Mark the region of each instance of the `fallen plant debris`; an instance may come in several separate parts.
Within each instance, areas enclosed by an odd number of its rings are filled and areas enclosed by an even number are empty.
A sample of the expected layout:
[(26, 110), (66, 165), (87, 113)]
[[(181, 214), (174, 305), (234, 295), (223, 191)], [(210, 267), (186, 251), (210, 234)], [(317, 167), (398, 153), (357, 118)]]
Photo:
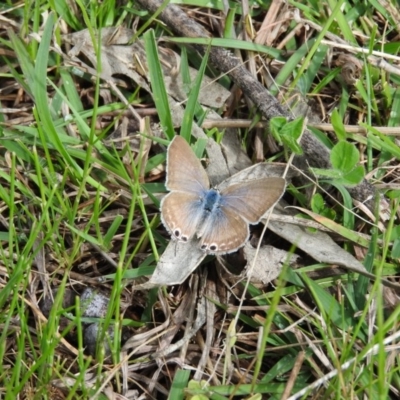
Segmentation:
[[(336, 7), (305, 2), (301, 6), (279, 1), (184, 5), (145, 0), (124, 4), (108, 2), (62, 2), (4, 4), (0, 17), (2, 76), (0, 83), (0, 303), (2, 331), (1, 395), (6, 398), (110, 398), (131, 399), (236, 398), (367, 397), (398, 398), (398, 362), (393, 344), (397, 341), (400, 243), (398, 176), (399, 147), (397, 137), (386, 132), (400, 124), (398, 111), (398, 45), (399, 13), (395, 6), (344, 2)], [(215, 257), (195, 245), (174, 240), (160, 223), (159, 203), (165, 194), (167, 147), (177, 133), (187, 140), (207, 171), (211, 186), (222, 191), (230, 185), (270, 176), (284, 177), (289, 185), (270, 217), (251, 227), (249, 241), (235, 253)]]

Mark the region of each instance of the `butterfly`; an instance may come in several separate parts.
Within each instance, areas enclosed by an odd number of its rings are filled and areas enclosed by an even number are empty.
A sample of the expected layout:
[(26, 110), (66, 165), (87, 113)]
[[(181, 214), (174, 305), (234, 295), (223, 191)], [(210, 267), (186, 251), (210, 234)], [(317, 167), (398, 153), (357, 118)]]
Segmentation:
[(164, 225), (173, 238), (184, 243), (197, 238), (201, 249), (208, 253), (221, 255), (236, 251), (245, 244), (249, 237), (249, 224), (257, 224), (268, 210), (279, 200), (285, 191), (286, 183), (285, 179), (278, 177), (267, 177), (231, 184), (221, 189), (211, 188), (207, 174), (200, 161), (193, 152), (190, 146), (182, 136), (175, 136), (168, 147), (167, 160), (166, 187), (170, 191), (161, 202), (161, 218)]

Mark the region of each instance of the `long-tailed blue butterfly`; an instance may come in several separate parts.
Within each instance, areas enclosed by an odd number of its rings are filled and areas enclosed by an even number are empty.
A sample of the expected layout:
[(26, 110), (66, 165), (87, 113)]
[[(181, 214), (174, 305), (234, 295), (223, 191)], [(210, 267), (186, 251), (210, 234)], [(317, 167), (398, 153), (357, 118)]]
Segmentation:
[(257, 224), (263, 216), (281, 197), (285, 190), (286, 183), (285, 179), (277, 177), (269, 177), (251, 180), (229, 185), (223, 189), (211, 188), (207, 174), (200, 162), (184, 138), (176, 136), (169, 145), (167, 155), (167, 165), (166, 188), (171, 192), (163, 198), (161, 205), (161, 217), (163, 223), (174, 239), (185, 242), (193, 238), (199, 239), (201, 249), (208, 253), (215, 254), (224, 254), (234, 252), (245, 244), (249, 237), (249, 224)]

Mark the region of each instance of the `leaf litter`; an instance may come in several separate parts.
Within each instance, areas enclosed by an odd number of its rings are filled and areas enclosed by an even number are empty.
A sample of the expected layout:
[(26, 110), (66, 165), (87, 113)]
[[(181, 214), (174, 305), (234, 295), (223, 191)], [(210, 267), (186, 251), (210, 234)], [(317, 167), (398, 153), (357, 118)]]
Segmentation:
[[(121, 310), (126, 318), (137, 319), (145, 309), (153, 286), (168, 285), (167, 292), (157, 292), (157, 300), (153, 304), (154, 319), (139, 327), (124, 329), (121, 353), (122, 386), (125, 398), (138, 398), (146, 392), (158, 398), (167, 397), (172, 382), (165, 383), (166, 378), (172, 379), (176, 367), (183, 368), (189, 364), (194, 371), (193, 380), (207, 379), (208, 384), (218, 386), (224, 383), (239, 385), (252, 382), (253, 361), (259, 349), (259, 328), (264, 317), (259, 314), (260, 308), (269, 306), (255, 297), (263, 290), (270, 295), (282, 268), (288, 264), (294, 270), (306, 262), (312, 265), (311, 259), (319, 263), (347, 268), (362, 273), (366, 272), (364, 265), (329, 234), (273, 220), (268, 222), (269, 237), (264, 240), (257, 256), (253, 246), (247, 244), (243, 253), (225, 260), (206, 260), (203, 267), (197, 268), (206, 256), (196, 246), (190, 247), (180, 243), (169, 243), (149, 281), (142, 284), (137, 280), (127, 281)], [(102, 62), (101, 79), (125, 89), (133, 84), (151, 94), (147, 73), (146, 56), (141, 41), (129, 44), (133, 32), (127, 29), (106, 28), (100, 33)], [(82, 274), (76, 273), (72, 278), (89, 287), (89, 291), (77, 290), (81, 299), (85, 299), (84, 316), (90, 318), (104, 318), (106, 305), (111, 292), (111, 284), (92, 277), (109, 276), (110, 266), (96, 254), (96, 246), (82, 247), (82, 254), (76, 258), (76, 266), (90, 268)], [(174, 125), (179, 128), (183, 115), (182, 102), (186, 100), (187, 94), (178, 74), (180, 61), (178, 54), (169, 48), (159, 47), (163, 70), (174, 115)], [(238, 153), (246, 161), (240, 161), (248, 167), (251, 163), (238, 144), (232, 145), (224, 154), (219, 146), (209, 139), (207, 146), (210, 178), (215, 185), (231, 175), (232, 165), (237, 165)], [(64, 40), (73, 46), (68, 55), (63, 54), (66, 66), (73, 65), (95, 76), (97, 60), (89, 34), (87, 30), (62, 36)], [(207, 77), (204, 81), (199, 101), (208, 107), (219, 108), (225, 104), (230, 93), (213, 79)], [(58, 261), (49, 259), (43, 264), (43, 253), (40, 249), (35, 260), (44, 294), (54, 298), (53, 289), (60, 283), (55, 279), (49, 280), (48, 272), (57, 270), (48, 265)], [(86, 373), (85, 378), (86, 386), (116, 396), (112, 383), (119, 370), (114, 368), (101, 388), (96, 385), (93, 373)], [(99, 322), (91, 322), (85, 329), (90, 339), (85, 339), (86, 351), (95, 357), (98, 346)], [(277, 310), (282, 313), (289, 309), (285, 317), (295, 325), (308, 314), (290, 304), (289, 297), (283, 300)], [(233, 305), (244, 321), (237, 323), (234, 343), (226, 344), (233, 316)], [(125, 126), (122, 143), (128, 141), (133, 145), (132, 149), (139, 153), (142, 138), (135, 133), (131, 136)], [(110, 249), (101, 250), (117, 261), (121, 241), (116, 237)], [(238, 302), (244, 294), (242, 283), (247, 278), (254, 287), (246, 303)], [(73, 387), (77, 379), (52, 380), (53, 385), (64, 390)], [(264, 164), (243, 171), (244, 177), (251, 171), (261, 168), (261, 174), (271, 173)], [(88, 308), (99, 299), (103, 310), (87, 314)], [(200, 126), (194, 126), (194, 135), (199, 138), (208, 138)], [(145, 251), (134, 259), (134, 266), (149, 257), (149, 253)], [(283, 352), (270, 355), (269, 366), (284, 356)], [(126, 200), (122, 195), (113, 205), (126, 209)], [(146, 150), (162, 152), (162, 148), (154, 142)], [(277, 324), (272, 331), (275, 339), (281, 338)], [(354, 83), (354, 70), (350, 68), (346, 73), (351, 74), (349, 83)], [(255, 264), (251, 275), (245, 274), (254, 259)], [(114, 331), (110, 330), (106, 340), (114, 341)], [(278, 215), (293, 215), (284, 209), (279, 209)], [(297, 175), (293, 170), (288, 176), (289, 180), (296, 179)], [(39, 285), (37, 280), (30, 288), (36, 291)], [(10, 126), (21, 123), (21, 119), (15, 119)], [(2, 216), (4, 227), (8, 224), (7, 217)], [(109, 124), (111, 119), (104, 118), (101, 123)], [(117, 179), (111, 183), (116, 186), (122, 181)], [(101, 225), (104, 234), (109, 226)], [(132, 385), (132, 381), (143, 381), (137, 385)], [(191, 68), (192, 79), (197, 72)], [(140, 125), (135, 125), (134, 131), (139, 131)], [(142, 224), (138, 221), (136, 228), (141, 229)], [(260, 232), (254, 230), (255, 240)], [(293, 244), (297, 248), (294, 252), (290, 249)], [(139, 176), (146, 177), (144, 169)], [(31, 301), (39, 303), (34, 295)], [(305, 334), (303, 338), (314, 338)], [(94, 326), (94, 334), (89, 332)], [(152, 125), (151, 132), (157, 128)], [(290, 317), (291, 313), (299, 318)], [(107, 363), (113, 364), (108, 357)]]

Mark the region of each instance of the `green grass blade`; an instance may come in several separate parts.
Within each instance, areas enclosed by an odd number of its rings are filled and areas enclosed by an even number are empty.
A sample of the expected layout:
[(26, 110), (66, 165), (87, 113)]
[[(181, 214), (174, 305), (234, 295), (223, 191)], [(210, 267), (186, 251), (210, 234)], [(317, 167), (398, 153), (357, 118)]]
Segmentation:
[(153, 98), (157, 109), (163, 131), (169, 139), (172, 139), (175, 134), (172, 119), (168, 98), (168, 95), (166, 90), (161, 66), (154, 34), (153, 30), (149, 30), (143, 35), (147, 57), (148, 66)]

